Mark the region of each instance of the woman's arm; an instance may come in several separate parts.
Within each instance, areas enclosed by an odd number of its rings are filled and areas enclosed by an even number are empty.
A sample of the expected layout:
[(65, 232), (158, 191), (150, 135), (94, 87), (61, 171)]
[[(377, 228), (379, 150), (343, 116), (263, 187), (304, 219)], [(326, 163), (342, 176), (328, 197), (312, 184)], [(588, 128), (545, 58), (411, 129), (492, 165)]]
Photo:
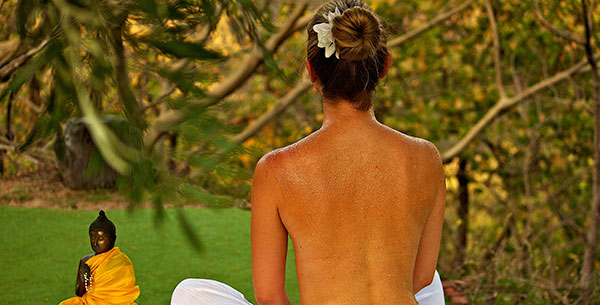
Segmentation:
[(287, 249), (288, 234), (279, 216), (277, 203), (282, 197), (281, 191), (276, 180), (268, 170), (273, 167), (273, 158), (272, 154), (267, 154), (258, 163), (255, 170), (252, 187), (251, 201), (252, 205), (251, 220), (252, 266), (252, 274), (255, 298), (259, 305), (289, 305), (290, 301), (285, 291), (285, 269)]
[(445, 184), (445, 176), (444, 171), (439, 153), (433, 144), (429, 144), (430, 150), (430, 159), (433, 165), (430, 172), (430, 179), (425, 179), (433, 182), (433, 188), (430, 187), (431, 191), (435, 192), (435, 196), (433, 204), (426, 220), (420, 242), (414, 269), (413, 280), (413, 289), (415, 293), (431, 283), (435, 273), (438, 257), (444, 217), (446, 189)]

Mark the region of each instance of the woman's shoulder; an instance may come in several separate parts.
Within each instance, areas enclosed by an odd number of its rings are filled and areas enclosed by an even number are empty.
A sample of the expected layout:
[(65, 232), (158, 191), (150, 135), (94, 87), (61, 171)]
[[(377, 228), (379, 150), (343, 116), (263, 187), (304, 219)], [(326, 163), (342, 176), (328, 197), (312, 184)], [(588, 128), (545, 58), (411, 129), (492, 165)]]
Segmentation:
[(388, 146), (392, 153), (398, 156), (403, 160), (409, 160), (422, 170), (424, 170), (428, 168), (435, 172), (439, 173), (442, 166), (442, 160), (439, 151), (434, 143), (428, 140), (401, 132), (386, 126), (388, 137)]
[(256, 179), (258, 174), (263, 173), (269, 176), (279, 176), (282, 171), (291, 163), (294, 158), (294, 149), (290, 146), (283, 147), (275, 149), (262, 156), (257, 163), (254, 171)]
[(414, 147), (410, 158), (415, 161), (415, 166), (424, 177), (428, 177), (424, 181), (434, 181), (442, 179), (445, 175), (444, 172), (442, 159), (438, 149), (431, 141), (416, 137), (410, 137)]
[(413, 136), (406, 135), (413, 144), (415, 149), (415, 153), (432, 160), (433, 161), (440, 161), (441, 164), (441, 159), (439, 151), (435, 145), (435, 144), (430, 141), (429, 140)]
[(314, 133), (298, 141), (283, 147), (277, 148), (262, 156), (257, 163), (254, 172), (254, 180), (258, 179), (263, 180), (269, 183), (274, 183), (286, 185), (300, 176), (311, 172), (311, 167), (317, 162), (319, 158), (315, 148), (315, 133)]
[(416, 154), (436, 159), (440, 156), (439, 152), (436, 146), (430, 141), (426, 139), (410, 135), (394, 129), (390, 127), (385, 125), (381, 125), (387, 132), (387, 133), (397, 145), (404, 147), (404, 148), (414, 152)]
[(299, 159), (306, 158), (309, 152), (309, 147), (312, 141), (314, 141), (317, 133), (313, 133), (289, 145), (274, 149), (261, 157), (257, 164), (257, 168), (260, 166), (270, 168), (271, 170), (276, 169), (281, 169), (287, 166), (298, 162)]

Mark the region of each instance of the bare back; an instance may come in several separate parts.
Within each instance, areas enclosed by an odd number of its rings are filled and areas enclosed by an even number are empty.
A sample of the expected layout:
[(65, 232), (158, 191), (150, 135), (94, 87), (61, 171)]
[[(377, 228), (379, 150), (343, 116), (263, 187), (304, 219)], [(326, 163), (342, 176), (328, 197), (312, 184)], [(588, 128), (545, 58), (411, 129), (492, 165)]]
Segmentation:
[[(429, 142), (402, 134), (377, 123), (360, 126), (345, 125), (344, 129), (324, 128), (295, 144), (268, 154), (270, 168), (284, 198), (278, 205), (279, 218), (293, 241), (302, 304), (415, 304), (413, 277), (418, 256), (426, 259), (418, 265), (425, 267), (423, 272), (433, 274), (437, 258), (441, 226), (439, 218), (428, 222), (428, 218), (443, 189), (443, 173), (437, 150)], [(425, 226), (431, 226), (436, 236), (421, 242)]]

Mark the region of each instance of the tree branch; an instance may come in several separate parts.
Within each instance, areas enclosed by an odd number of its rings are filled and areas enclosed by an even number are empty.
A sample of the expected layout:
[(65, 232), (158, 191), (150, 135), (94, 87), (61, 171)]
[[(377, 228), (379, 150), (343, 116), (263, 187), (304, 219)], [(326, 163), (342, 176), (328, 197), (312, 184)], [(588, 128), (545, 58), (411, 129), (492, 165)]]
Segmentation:
[(0, 68), (0, 80), (4, 79), (30, 59), (32, 57), (40, 51), (47, 45), (51, 38), (47, 38), (42, 41), (39, 45), (33, 48), (24, 54), (19, 56)]
[(143, 129), (146, 125), (141, 107), (134, 94), (131, 89), (128, 72), (122, 35), (122, 31), (123, 23), (125, 22), (127, 14), (119, 17), (119, 23), (110, 26), (109, 34), (109, 38), (112, 49), (114, 50), (115, 56), (113, 63), (113, 68), (115, 73), (117, 92), (125, 111), (125, 113), (129, 120), (138, 128)]
[[(167, 97), (169, 97), (177, 88), (176, 84), (170, 83), (164, 78), (158, 75), (159, 83), (160, 83), (161, 91), (160, 95), (155, 98), (151, 100), (151, 102), (145, 105), (141, 108), (143, 112), (154, 107), (155, 106), (167, 101)], [(189, 58), (185, 58), (178, 61), (171, 65), (175, 71), (179, 71), (187, 68), (188, 64), (191, 62)]]
[(273, 106), (270, 110), (264, 113), (250, 125), (241, 132), (232, 138), (232, 142), (238, 144), (242, 143), (253, 136), (265, 125), (280, 114), (300, 96), (306, 91), (312, 87), (312, 83), (308, 82), (306, 73), (302, 75), (302, 80), (297, 83), (295, 87), (279, 100)]
[(432, 19), (421, 26), (406, 33), (388, 42), (388, 48), (390, 48), (401, 44), (408, 40), (413, 38), (419, 35), (433, 27), (438, 24), (463, 11), (476, 1), (474, 0), (469, 0), (464, 3), (458, 7), (454, 9), (444, 13), (438, 15)]
[[(559, 200), (561, 195), (565, 192), (572, 183), (579, 181), (592, 170), (592, 165), (587, 167), (578, 169), (567, 178), (563, 182), (559, 187), (548, 194), (542, 202), (548, 202), (552, 205), (552, 210), (560, 220), (562, 229), (564, 229), (565, 233), (570, 240), (576, 238), (576, 233), (581, 233), (582, 229), (577, 227), (576, 222), (567, 215), (562, 212), (562, 207), (563, 201)], [(578, 232), (574, 232), (567, 226), (570, 226), (577, 229)]]
[(308, 25), (308, 24), (312, 19), (315, 16), (311, 14), (308, 14), (299, 19), (292, 32), (296, 32), (305, 29)]
[[(248, 126), (241, 132), (231, 138), (231, 144), (238, 145), (244, 142), (256, 134), (263, 127), (272, 120), (279, 115), (300, 96), (306, 91), (312, 87), (312, 83), (308, 81), (306, 73), (301, 76), (301, 79), (292, 90), (291, 90), (272, 106), (270, 110), (264, 113)], [(177, 172), (185, 174), (184, 172), (188, 171), (190, 167), (189, 162), (186, 162), (179, 166)], [(215, 154), (216, 155), (224, 156), (227, 154), (222, 150)], [(194, 155), (200, 152), (199, 150), (192, 153)], [(195, 174), (193, 172), (191, 177), (193, 178)]]
[[(240, 133), (233, 137), (232, 141), (236, 143), (241, 143), (253, 136), (264, 126), (270, 121), (276, 117), (281, 113), (298, 98), (298, 97), (313, 85), (306, 80), (306, 75), (303, 75), (300, 82), (289, 92), (277, 102), (273, 106), (270, 110), (261, 115), (256, 121)], [(414, 38), (430, 29), (434, 26), (450, 18), (450, 17), (463, 11), (472, 4), (475, 0), (469, 0), (453, 10), (440, 14), (425, 24), (403, 35), (388, 42), (388, 47), (393, 47), (398, 46), (413, 38)], [(308, 23), (313, 17), (312, 13), (299, 19), (293, 31), (297, 31), (307, 27)]]
[[(24, 152), (20, 152), (16, 149), (14, 145), (4, 144), (0, 144), (0, 150), (11, 151), (12, 151), (23, 156), (27, 158), (36, 164), (36, 165), (40, 163), (40, 160), (34, 157), (28, 153)], [(5, 142), (7, 141), (2, 141)]]
[(484, 0), (493, 36), (494, 50), (494, 55), (493, 57), (495, 73), (496, 83), (501, 101), (506, 99), (506, 94), (502, 80), (501, 67), (501, 60), (500, 56), (501, 50), (499, 35), (496, 22), (493, 8), (490, 0)]
[[(246, 61), (246, 65), (242, 67), (211, 91), (210, 95), (222, 98), (229, 95), (241, 85), (254, 73), (256, 69), (263, 61), (265, 55), (262, 50), (256, 48)], [(280, 31), (272, 36), (265, 44), (265, 50), (273, 54), (283, 42), (292, 34), (296, 24), (305, 11), (307, 6), (306, 4), (305, 4), (298, 7), (291, 15), (286, 23), (281, 27)]]
[[(206, 26), (201, 30), (199, 37), (196, 41), (200, 44), (204, 44), (210, 37), (210, 34), (213, 32), (216, 27), (218, 23), (218, 19), (216, 23), (212, 21)], [(225, 7), (222, 3), (218, 2), (214, 4), (216, 8), (215, 11), (214, 16), (221, 16), (225, 8)]]
[(147, 104), (142, 107), (142, 111), (144, 112), (149, 109), (166, 101), (166, 99), (170, 94), (174, 92), (177, 87), (175, 84), (170, 84), (170, 86), (162, 93), (156, 98), (151, 102)]
[(12, 39), (0, 42), (0, 67), (1, 67), (6, 63), (15, 57), (19, 55), (20, 55), (18, 51), (20, 44), (21, 46), (21, 42), (20, 38), (16, 38)]
[[(244, 60), (245, 65), (237, 70), (215, 88), (208, 93), (208, 97), (203, 99), (190, 101), (190, 106), (205, 108), (217, 103), (237, 89), (255, 72), (259, 65), (263, 63), (265, 55), (263, 51), (257, 48)], [(186, 109), (180, 109), (176, 110), (170, 110), (160, 115), (150, 127), (144, 141), (146, 148), (151, 149), (164, 132), (173, 126), (184, 121), (188, 115)], [(306, 9), (307, 3), (299, 6), (290, 16), (285, 24), (281, 27), (280, 31), (272, 36), (265, 44), (265, 51), (274, 53), (281, 44), (292, 34), (296, 24)]]
[(534, 12), (539, 23), (551, 32), (560, 37), (564, 39), (569, 41), (574, 42), (580, 45), (584, 45), (586, 42), (575, 34), (563, 29), (557, 27), (552, 24), (547, 20), (544, 17), (539, 6), (538, 0), (534, 0)]
[[(443, 163), (449, 162), (463, 150), (497, 117), (502, 113), (513, 106), (521, 102), (531, 95), (554, 84), (564, 80), (577, 73), (586, 72), (590, 70), (589, 66), (586, 66), (586, 60), (583, 60), (568, 69), (558, 73), (551, 77), (543, 80), (527, 88), (518, 94), (510, 98), (504, 100), (500, 99), (469, 131), (466, 135), (449, 149), (442, 154)], [(596, 54), (595, 58), (600, 57), (600, 54)]]
[(23, 100), (26, 105), (36, 113), (38, 114), (42, 112), (42, 108), (40, 105), (42, 104), (40, 95), (40, 91), (39, 84), (36, 78), (37, 77), (32, 77), (31, 81), (29, 83), (30, 97), (29, 99), (25, 99)]

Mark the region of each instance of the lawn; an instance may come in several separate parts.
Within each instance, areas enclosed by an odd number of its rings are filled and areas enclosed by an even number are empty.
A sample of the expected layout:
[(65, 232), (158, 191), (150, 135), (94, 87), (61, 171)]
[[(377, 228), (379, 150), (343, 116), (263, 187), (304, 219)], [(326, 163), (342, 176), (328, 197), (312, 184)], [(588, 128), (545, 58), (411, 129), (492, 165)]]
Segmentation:
[[(186, 215), (203, 241), (204, 249), (201, 253), (196, 252), (187, 242), (180, 227), (174, 210), (168, 209), (161, 225), (154, 225), (154, 212), (150, 210), (136, 210), (131, 212), (123, 210), (109, 210), (107, 215), (117, 226), (117, 245), (133, 262), (138, 285), (141, 289), (141, 295), (137, 301), (139, 305), (169, 304), (171, 293), (178, 282), (186, 278), (208, 278), (224, 282), (241, 291), (250, 302), (255, 303), (252, 292), (250, 252), (250, 212), (237, 209), (183, 209)], [(74, 295), (75, 278), (79, 259), (84, 255), (92, 252), (89, 243), (88, 226), (98, 216), (96, 211), (19, 208), (0, 206), (0, 264), (1, 268), (0, 285), (1, 304), (55, 304)], [(299, 297), (293, 254), (290, 244), (286, 282), (288, 293), (292, 302), (298, 304)]]

